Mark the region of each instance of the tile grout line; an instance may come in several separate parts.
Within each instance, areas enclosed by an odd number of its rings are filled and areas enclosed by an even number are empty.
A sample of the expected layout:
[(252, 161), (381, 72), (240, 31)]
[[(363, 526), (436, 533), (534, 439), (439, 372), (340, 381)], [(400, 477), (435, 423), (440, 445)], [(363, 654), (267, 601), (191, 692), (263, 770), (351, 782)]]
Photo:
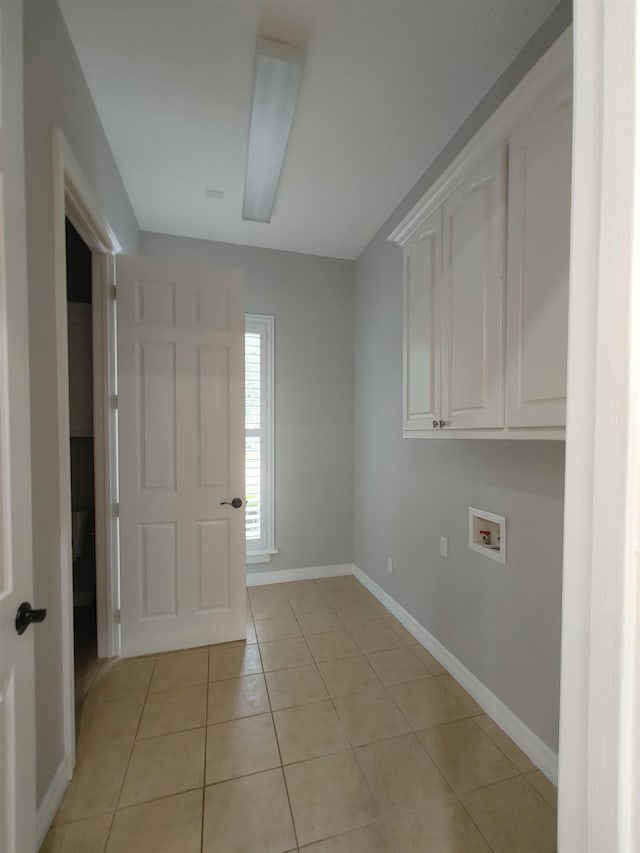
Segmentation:
[(505, 758), (516, 770), (518, 775), (524, 776), (525, 772), (521, 770), (500, 746), (482, 728), (476, 721), (476, 717), (481, 715), (468, 716), (468, 719), (473, 720), (476, 726), (482, 733), (502, 754)]
[[(339, 713), (335, 703), (335, 697), (332, 696), (327, 683), (324, 678), (319, 668), (318, 662), (311, 652), (316, 670), (322, 682), (331, 702), (335, 714), (346, 742), (349, 744), (348, 750), (341, 750), (337, 753), (332, 754), (340, 754), (348, 751), (351, 755), (357, 766), (368, 790), (372, 800), (378, 812), (378, 817), (381, 818), (381, 814), (377, 803), (366, 778), (357, 759), (354, 748), (349, 738), (341, 716)], [(340, 618), (334, 605), (327, 600), (331, 608), (331, 612), (336, 615), (343, 626), (343, 629), (354, 643), (350, 633)], [(337, 835), (324, 837), (318, 841), (324, 841), (342, 834), (338, 833)], [(372, 821), (369, 825), (373, 825), (376, 821)]]
[[(336, 706), (336, 697), (332, 696), (327, 683), (324, 678), (319, 668), (318, 663), (314, 657), (314, 663), (317, 671), (328, 695), (346, 741), (349, 745), (349, 750), (363, 779), (372, 801), (378, 812), (378, 818), (365, 826), (371, 826), (382, 821), (384, 827), (389, 840), (391, 839), (378, 804), (372, 790), (359, 762), (357, 756), (355, 749), (349, 738), (342, 718)], [(342, 622), (338, 613), (333, 605), (331, 605), (333, 613), (337, 615), (338, 619)], [(342, 623), (345, 631), (351, 637), (350, 630)], [(335, 836), (327, 836), (323, 841), (341, 835), (341, 833)], [(349, 658), (341, 658), (340, 660), (344, 660)], [(374, 670), (376, 677), (380, 680)], [(363, 658), (365, 654), (360, 654)], [(344, 750), (340, 752), (345, 752), (348, 750)]]
[(105, 851), (108, 847), (120, 801), (126, 778), (128, 773), (142, 718), (150, 690), (150, 688), (157, 664), (158, 656), (155, 655), (153, 665), (146, 690), (144, 696), (144, 701), (141, 709), (135, 734), (130, 747), (129, 756), (116, 801), (116, 805), (112, 815), (112, 818), (104, 847)]
[[(293, 616), (301, 632), (301, 635), (311, 656), (314, 668), (326, 690), (329, 699), (321, 701), (330, 701), (341, 728), (344, 733), (346, 742), (349, 744), (348, 748), (338, 752), (349, 752), (354, 758), (371, 796), (371, 791), (358, 763), (352, 746), (344, 730), (343, 722), (337, 711), (333, 697), (331, 695), (319, 669), (318, 663), (310, 648), (307, 637), (301, 627), (295, 611), (288, 597), (285, 592), (285, 596), (292, 610)], [(283, 763), (282, 770), (293, 824), (297, 847), (299, 848), (299, 841), (294, 817), (291, 802), (286, 776), (284, 772), (284, 765)], [(267, 689), (275, 733), (281, 760), (282, 763), (282, 757), (275, 721), (270, 695), (267, 683)], [(322, 594), (322, 598), (329, 604), (332, 613), (336, 614), (334, 605), (330, 602)], [(375, 798), (371, 798), (379, 812)], [(304, 763), (304, 759), (299, 762), (292, 762), (292, 764)], [(301, 706), (291, 706), (294, 707), (303, 707)], [(323, 632), (327, 634), (332, 632)], [(313, 703), (305, 703), (308, 704), (315, 704)], [(380, 812), (378, 817), (381, 817)]]
[[(285, 593), (286, 596), (293, 613), (294, 618), (300, 631), (306, 647), (310, 654), (313, 666), (330, 699), (331, 698), (318, 667), (318, 663), (313, 654), (310, 647), (307, 636), (304, 632), (298, 618), (298, 614), (296, 613), (291, 601)], [(300, 843), (298, 835), (298, 831), (293, 813), (293, 812), (288, 784), (283, 764), (283, 775), (293, 823), (297, 848), (300, 849)], [(317, 591), (318, 593), (324, 601), (326, 601), (332, 608), (331, 612), (335, 612), (333, 608), (318, 588)], [(291, 762), (294, 764), (303, 762)], [(271, 704), (271, 699), (269, 695), (269, 700)], [(274, 720), (274, 730), (275, 728), (275, 718)], [(306, 703), (310, 705), (314, 703)], [(314, 580), (314, 585), (317, 587)], [(277, 736), (277, 729), (276, 731), (276, 738)]]
[(207, 772), (207, 751), (208, 745), (209, 715), (209, 704), (211, 665), (211, 646), (209, 646), (207, 660), (207, 677), (205, 701), (205, 731), (203, 768), (202, 789), (202, 805), (201, 820), (200, 849), (201, 853), (204, 853), (204, 832), (205, 810), (205, 799)]
[[(378, 822), (381, 822), (388, 839), (395, 851), (396, 847), (388, 828), (385, 816), (384, 816), (376, 798), (372, 788), (359, 760), (356, 749), (352, 744), (351, 748), (352, 754), (371, 797), (378, 811)], [(373, 822), (367, 826), (372, 826), (375, 822)], [(361, 745), (366, 747), (366, 744)]]
[[(388, 695), (391, 700), (408, 726), (412, 734), (416, 735), (416, 731), (406, 718), (403, 712), (397, 704), (387, 685), (383, 684), (378, 674), (373, 670), (380, 686), (384, 688), (385, 695)], [(337, 715), (338, 718), (342, 724), (341, 718), (336, 708), (335, 697), (332, 697), (328, 689), (326, 682), (319, 669), (318, 662), (313, 658), (315, 668), (319, 675), (327, 691), (332, 702), (333, 707)], [(354, 756), (359, 767), (368, 789), (371, 795), (374, 793), (371, 790), (365, 775), (362, 773), (362, 769), (355, 753), (355, 747), (350, 744), (349, 750)], [(431, 677), (436, 678), (437, 674), (431, 671), (428, 666), (421, 661), (425, 667), (427, 674), (425, 677)], [(382, 822), (389, 837), (391, 837), (384, 817), (380, 812), (379, 817)], [(420, 740), (420, 747), (431, 760), (430, 754), (423, 743)], [(356, 642), (361, 656), (371, 665), (366, 655)], [(342, 623), (347, 634), (349, 636), (353, 639), (352, 631), (347, 626)], [(331, 602), (328, 603), (333, 613), (336, 613), (336, 606)], [(461, 708), (467, 715), (464, 719), (473, 717), (462, 706)], [(393, 630), (393, 626), (388, 626), (391, 630), (392, 634), (396, 634), (401, 641), (402, 638)], [(406, 647), (409, 648), (411, 644), (403, 643), (402, 646), (398, 646), (398, 648)], [(453, 700), (454, 698), (447, 689), (445, 692), (450, 695)], [(458, 795), (454, 792), (457, 801), (460, 802)], [(303, 631), (304, 638), (307, 642), (308, 647), (308, 641), (306, 636)], [(412, 651), (412, 654), (419, 660), (418, 656)], [(294, 615), (298, 620), (294, 610)], [(388, 738), (383, 738), (383, 740), (388, 740)], [(373, 797), (373, 801), (375, 802), (375, 797)], [(329, 632), (321, 632), (325, 634)], [(339, 615), (337, 619), (340, 619)], [(434, 761), (435, 766), (437, 766)], [(443, 689), (444, 685), (442, 685)], [(348, 737), (347, 740), (349, 742)]]
[[(342, 718), (335, 703), (336, 698), (347, 698), (345, 697), (334, 697), (330, 694), (332, 703), (336, 714), (343, 730), (347, 741), (350, 745), (350, 750), (362, 778), (363, 779), (372, 801), (375, 805), (378, 812), (378, 818), (366, 826), (370, 826), (381, 822), (388, 839), (394, 850), (396, 849), (384, 817), (366, 775), (363, 770), (357, 755), (356, 749), (349, 738)], [(381, 686), (386, 690), (386, 686), (382, 684), (381, 680), (365, 656), (361, 651), (361, 655), (368, 663)], [(357, 642), (353, 638), (348, 628), (344, 626), (348, 634), (357, 646)], [(320, 673), (322, 679), (326, 689), (330, 693), (328, 686)], [(349, 694), (353, 696), (358, 694)]]
[(259, 643), (258, 647), (262, 668), (263, 666), (263, 675), (272, 724), (280, 761), (280, 769), (287, 799), (295, 843), (296, 851), (300, 848), (295, 819), (293, 813), (291, 801), (286, 775), (284, 771), (284, 767), (281, 748), (276, 726), (270, 693), (262, 659), (262, 654)]
[[(418, 736), (416, 731), (403, 712), (396, 701), (389, 688), (391, 686), (398, 686), (396, 685), (385, 685), (382, 681), (378, 673), (373, 670), (381, 685), (385, 693), (390, 699), (398, 711), (409, 728), (412, 735), (417, 738), (421, 748), (430, 760), (433, 760), (425, 745), (422, 742)], [(388, 820), (379, 809), (381, 820), (389, 840), (395, 849), (395, 845), (388, 824)], [(362, 771), (362, 767), (358, 759), (356, 749), (352, 747), (355, 759), (361, 771), (362, 775), (375, 802), (375, 797), (367, 779), (366, 774)], [(458, 795), (453, 789), (442, 773), (442, 772), (434, 760), (434, 766), (437, 768), (446, 784), (450, 787), (457, 801), (460, 802)], [(425, 667), (429, 675), (424, 677), (435, 677), (435, 674), (431, 672), (424, 662), (420, 661)], [(375, 741), (371, 743), (378, 743), (394, 739), (396, 736), (389, 738), (384, 738), (378, 741)], [(366, 653), (362, 652), (362, 656), (366, 659), (371, 667), (371, 664), (367, 657)], [(402, 647), (410, 649), (410, 646), (405, 643), (404, 642)], [(388, 626), (395, 635), (392, 626)], [(399, 635), (395, 634), (399, 639), (403, 639)], [(418, 656), (412, 653), (419, 660)], [(369, 744), (364, 744), (361, 746), (366, 746)], [(406, 684), (411, 682), (402, 682)], [(377, 650), (381, 651), (385, 650)]]
[(481, 836), (485, 841), (490, 850), (494, 853), (500, 853), (490, 842), (465, 805), (462, 801), (460, 797), (456, 794), (458, 801), (460, 805), (471, 821), (473, 825), (477, 830)]
[[(458, 802), (464, 807), (459, 798), (458, 794), (454, 790), (429, 752), (426, 746), (418, 736), (417, 732), (402, 711), (391, 692), (388, 685), (382, 684), (386, 694), (387, 694), (393, 703), (410, 729), (410, 733), (417, 739), (421, 748), (429, 759), (432, 760), (435, 766), (445, 782), (451, 789)], [(391, 843), (394, 849), (397, 849), (388, 825), (388, 818), (380, 812), (382, 822), (389, 840)], [(355, 758), (360, 767), (363, 776), (368, 786), (368, 782), (360, 764), (357, 754), (354, 749)], [(430, 671), (428, 667), (421, 661), (429, 673), (435, 677)], [(404, 644), (404, 647), (411, 649), (408, 645)], [(394, 738), (386, 738), (382, 740), (390, 740)], [(492, 851), (493, 851), (493, 846), (488, 845)], [(418, 656), (412, 653), (419, 660)], [(381, 682), (381, 680), (377, 673), (376, 674)], [(384, 741), (375, 741), (379, 743)], [(483, 838), (485, 837), (481, 832)], [(404, 683), (410, 683), (409, 681)], [(369, 664), (371, 666), (370, 661)]]
[[(152, 740), (166, 736), (166, 734), (157, 735), (147, 738), (138, 738), (146, 703), (150, 696), (158, 695), (165, 692), (171, 692), (172, 689), (163, 691), (151, 692), (151, 685), (155, 671), (158, 662), (159, 654), (151, 655), (137, 656), (144, 658), (154, 658), (153, 666), (148, 685), (143, 694), (142, 692), (113, 698), (108, 698), (89, 703), (91, 705), (99, 706), (112, 702), (117, 703), (142, 696), (143, 700), (139, 718), (136, 727), (136, 731), (131, 742), (127, 763), (116, 803), (116, 807), (110, 812), (106, 811), (95, 815), (87, 815), (63, 822), (58, 826), (63, 826), (100, 816), (111, 814), (110, 827), (105, 842), (105, 847), (108, 843), (111, 831), (116, 812), (119, 810), (119, 802), (126, 777), (131, 761), (134, 747), (138, 742)], [(105, 741), (101, 740), (90, 741), (88, 747), (98, 747), (119, 742), (126, 742), (126, 739), (120, 738), (112, 739), (110, 738)], [(139, 805), (143, 805), (176, 795), (175, 794), (164, 794), (142, 802), (123, 807), (124, 808), (133, 808)], [(130, 659), (124, 658), (118, 659), (114, 659), (110, 668), (114, 667), (119, 663)], [(197, 726), (175, 732), (177, 734), (183, 731), (190, 731), (203, 726)], [(198, 788), (192, 788), (187, 791), (198, 790)], [(178, 794), (187, 792), (179, 791)], [(175, 690), (184, 688), (172, 688)], [(167, 734), (174, 734), (174, 732), (170, 732)]]
[(532, 771), (521, 772), (522, 779), (525, 779), (530, 786), (538, 795), (549, 808), (557, 815), (557, 809), (550, 803), (547, 800), (544, 796), (527, 777), (536, 771), (542, 773), (537, 767), (536, 770)]
[[(499, 853), (490, 842), (467, 808), (465, 804), (462, 800), (463, 795), (495, 786), (503, 782), (512, 780), (524, 775), (515, 766), (510, 760), (509, 763), (518, 771), (515, 775), (498, 780), (482, 786), (458, 793), (453, 787), (446, 777), (437, 760), (436, 756), (432, 755), (427, 746), (418, 738), (427, 755), (431, 759), (443, 778), (451, 788), (458, 804), (461, 806), (488, 846), (493, 853)], [(462, 719), (472, 720), (474, 717), (468, 716)], [(427, 729), (438, 728), (437, 724), (436, 726), (427, 727)], [(451, 721), (452, 724), (460, 721)], [(483, 732), (490, 741), (491, 739)], [(447, 725), (450, 723), (445, 723), (441, 725)], [(414, 734), (418, 735), (414, 729)], [(503, 753), (504, 757), (509, 758)], [(478, 726), (481, 731), (483, 730)]]

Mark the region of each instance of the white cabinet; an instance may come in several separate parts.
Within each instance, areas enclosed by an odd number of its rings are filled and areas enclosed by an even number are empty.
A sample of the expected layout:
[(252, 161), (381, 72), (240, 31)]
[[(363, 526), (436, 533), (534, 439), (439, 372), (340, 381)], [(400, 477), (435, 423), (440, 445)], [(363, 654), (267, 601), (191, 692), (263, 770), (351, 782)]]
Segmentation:
[(479, 165), (470, 171), (455, 190), (424, 221), (405, 242), (404, 327), (404, 431), (501, 427), (503, 420), (503, 316), (505, 164), (504, 145), (500, 145)]
[(93, 435), (93, 392), (92, 369), (92, 320), (91, 305), (82, 303), (68, 303), (68, 334), (70, 431), (71, 437), (88, 437)]
[(507, 276), (507, 363), (506, 412), (508, 426), (516, 428), (565, 426), (569, 268), (572, 134), (572, 80), (568, 77), (512, 134), (509, 141), (509, 194)]
[(420, 202), (389, 237), (404, 249), (403, 432), (404, 437), (544, 439), (564, 439), (566, 384), (571, 183), (572, 114), (571, 40), (567, 37), (559, 40), (483, 127)]
[(405, 250), (404, 309), (405, 345), (403, 358), (404, 392), (403, 398), (405, 430), (431, 429), (440, 416), (440, 318), (439, 295), (442, 261), (442, 212), (439, 207), (409, 240)]
[(479, 165), (474, 168), (443, 203), (443, 227), (441, 412), (447, 429), (494, 428), (503, 426), (503, 331), (505, 224), (505, 145), (500, 145)]

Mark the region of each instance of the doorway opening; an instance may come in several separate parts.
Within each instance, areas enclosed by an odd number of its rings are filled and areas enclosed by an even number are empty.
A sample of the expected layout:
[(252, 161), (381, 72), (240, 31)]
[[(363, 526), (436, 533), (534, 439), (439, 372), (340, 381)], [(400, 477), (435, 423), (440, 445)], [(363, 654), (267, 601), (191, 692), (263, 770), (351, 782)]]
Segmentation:
[(93, 389), (92, 278), (92, 253), (67, 217), (65, 221), (65, 239), (68, 335), (69, 395), (72, 564), (73, 625), (75, 706), (77, 716), (84, 698), (104, 661), (98, 657), (97, 632), (96, 575), (96, 547), (95, 524), (96, 512)]

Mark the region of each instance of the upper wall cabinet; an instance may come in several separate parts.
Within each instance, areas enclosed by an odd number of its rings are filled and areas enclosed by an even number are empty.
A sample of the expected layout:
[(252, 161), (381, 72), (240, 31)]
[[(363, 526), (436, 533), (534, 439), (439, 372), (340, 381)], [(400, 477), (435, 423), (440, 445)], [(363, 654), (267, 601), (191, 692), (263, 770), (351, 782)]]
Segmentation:
[(572, 78), (567, 78), (512, 135), (509, 141), (509, 188), (507, 286), (507, 362), (506, 415), (511, 427), (559, 427), (565, 424), (569, 272), (572, 136)]
[(504, 145), (500, 145), (480, 165), (475, 167), (443, 203), (443, 253), (441, 317), (442, 329), (441, 406), (444, 429), (457, 429), (499, 427), (503, 426), (503, 326), (505, 230), (505, 166)]
[(440, 348), (441, 344), (440, 313), (440, 289), (442, 261), (442, 210), (438, 209), (426, 219), (406, 245), (405, 260), (404, 298), (403, 302), (405, 339), (403, 359), (404, 387), (404, 428), (408, 431), (430, 429), (441, 416)]
[(404, 316), (404, 431), (501, 427), (503, 423), (503, 321), (505, 158), (503, 144), (465, 177), (452, 193), (420, 224), (405, 245)]
[(535, 67), (390, 237), (404, 248), (403, 316), (403, 436), (408, 437), (511, 438), (564, 438), (568, 309), (572, 119), (571, 35), (567, 32)]

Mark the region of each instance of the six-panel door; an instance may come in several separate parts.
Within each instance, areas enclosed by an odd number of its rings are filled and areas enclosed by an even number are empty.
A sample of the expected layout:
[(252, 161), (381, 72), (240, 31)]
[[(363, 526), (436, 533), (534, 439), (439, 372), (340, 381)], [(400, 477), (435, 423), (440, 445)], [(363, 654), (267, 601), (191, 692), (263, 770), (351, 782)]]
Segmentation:
[[(117, 270), (121, 563), (121, 598), (123, 653), (127, 656), (243, 639), (246, 621), (244, 498), (244, 319), (240, 272), (203, 270), (146, 258), (118, 257)], [(242, 499), (241, 509), (229, 505), (236, 496)]]

